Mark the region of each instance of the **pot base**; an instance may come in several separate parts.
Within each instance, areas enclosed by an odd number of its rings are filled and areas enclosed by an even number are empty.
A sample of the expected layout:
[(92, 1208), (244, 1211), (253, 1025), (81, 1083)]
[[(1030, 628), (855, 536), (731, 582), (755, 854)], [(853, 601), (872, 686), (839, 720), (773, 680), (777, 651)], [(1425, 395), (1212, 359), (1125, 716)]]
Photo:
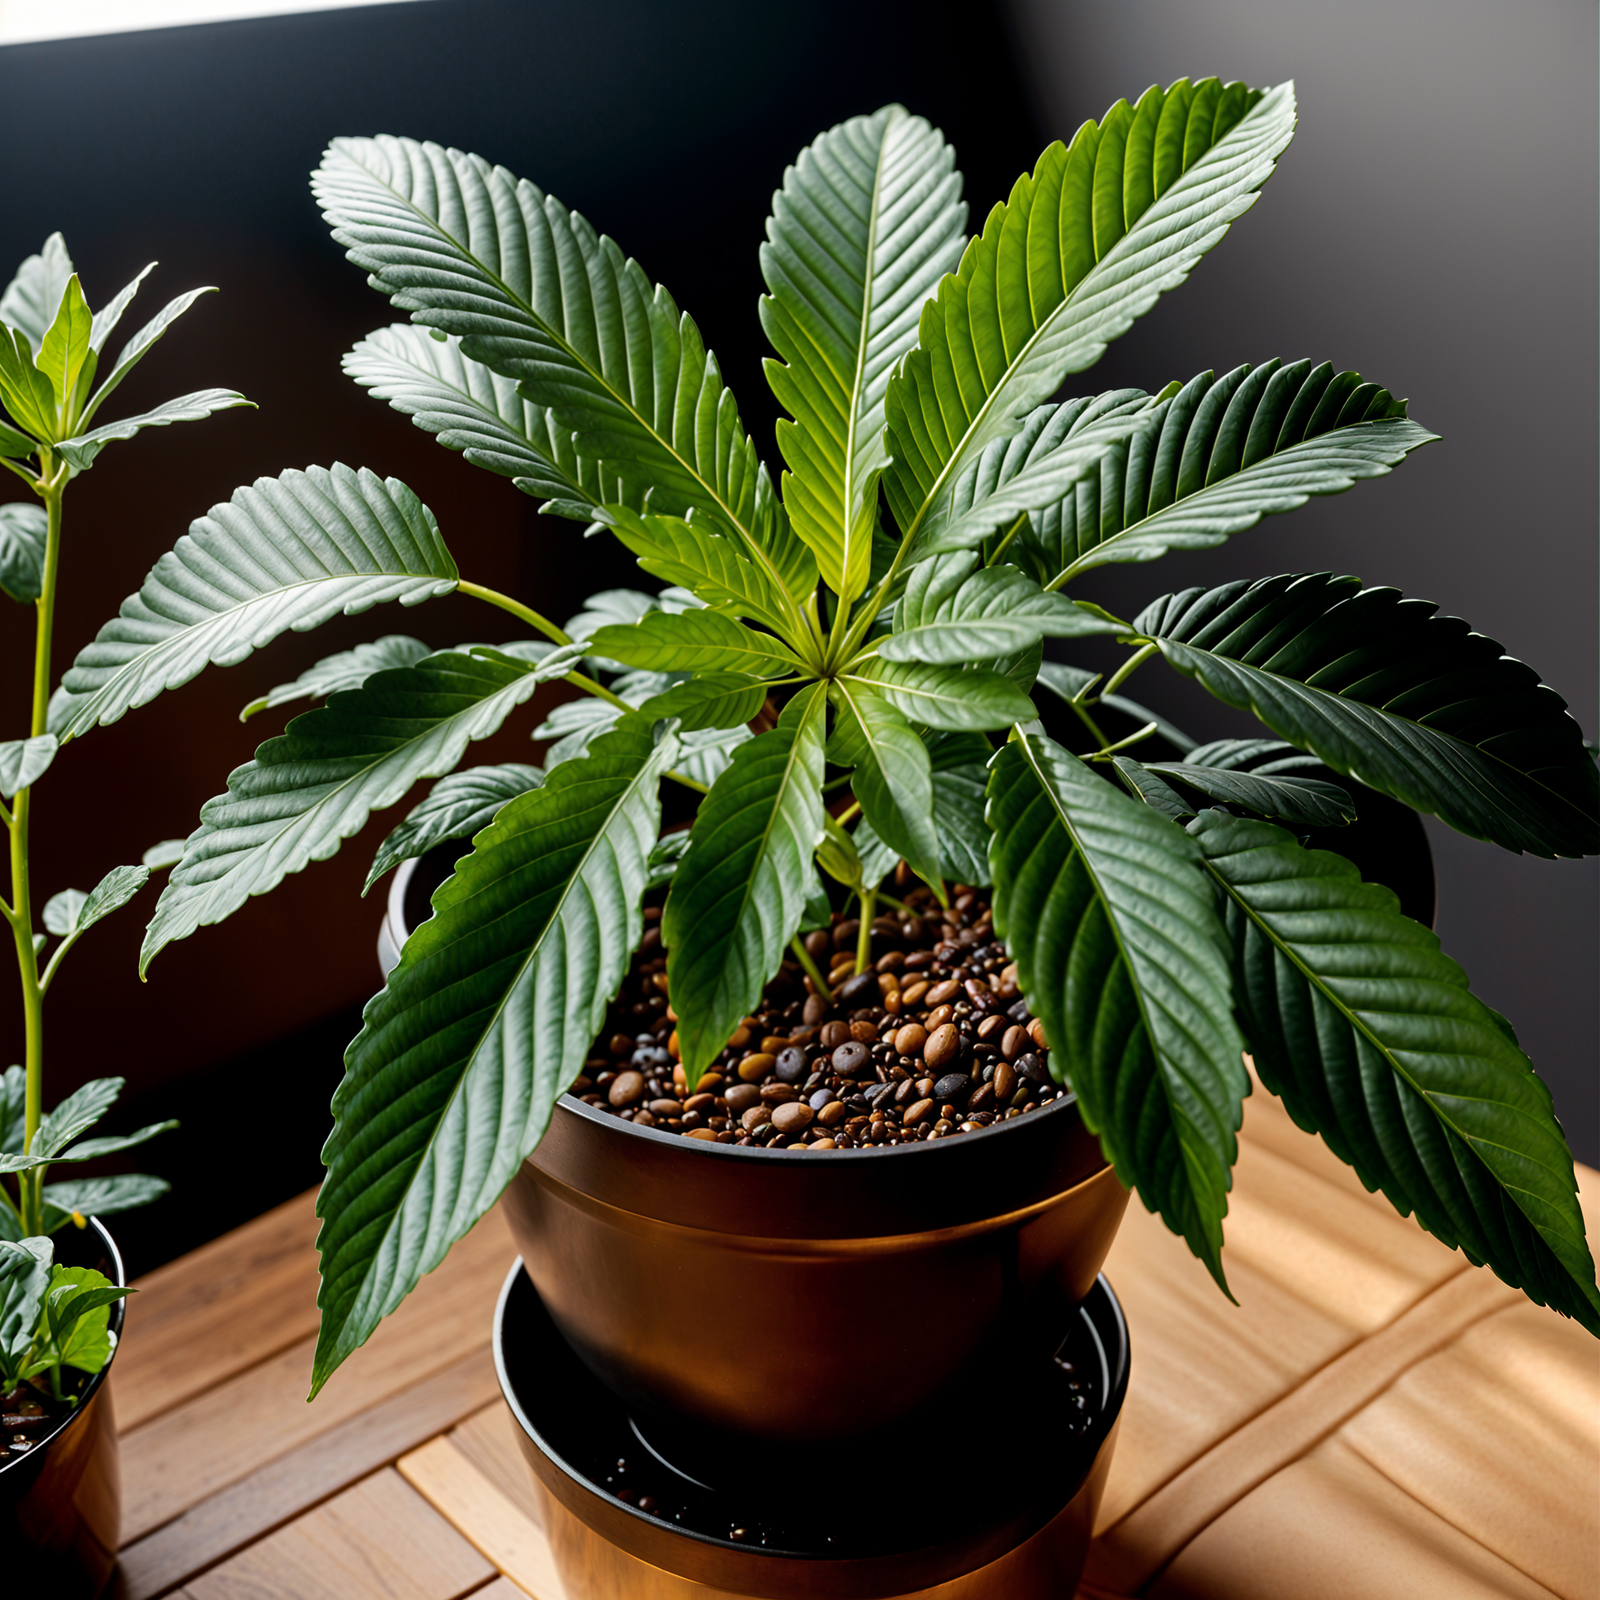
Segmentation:
[[(638, 1422), (569, 1350), (518, 1261), (503, 1289), (496, 1322), (496, 1366), (537, 1486), (547, 1536), (569, 1600), (706, 1600), (718, 1596), (804, 1596), (864, 1600), (919, 1596), (931, 1600), (1056, 1600), (1075, 1589), (1110, 1459), (1128, 1372), (1127, 1326), (1103, 1277), (1080, 1308), (1063, 1305), (1053, 1356), (1018, 1359), (989, 1389), (944, 1397), (928, 1421), (891, 1429), (864, 1449), (782, 1450), (763, 1459), (716, 1454), (715, 1441), (662, 1433), (659, 1421)], [(869, 1404), (874, 1382), (893, 1382), (894, 1352), (863, 1351), (858, 1402)]]

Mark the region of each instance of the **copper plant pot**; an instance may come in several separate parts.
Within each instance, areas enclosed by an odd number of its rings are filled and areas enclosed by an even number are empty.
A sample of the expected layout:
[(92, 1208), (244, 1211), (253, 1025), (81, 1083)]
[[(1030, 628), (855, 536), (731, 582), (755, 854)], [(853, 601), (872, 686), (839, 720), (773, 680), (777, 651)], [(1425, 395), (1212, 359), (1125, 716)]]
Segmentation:
[[(872, 1477), (854, 1457), (829, 1457), (830, 1470), (807, 1500), (811, 1475), (791, 1461), (781, 1475), (753, 1478), (733, 1472), (711, 1485), (672, 1469), (608, 1392), (578, 1365), (518, 1262), (504, 1284), (494, 1326), (497, 1371), (534, 1479), (541, 1519), (568, 1600), (719, 1600), (747, 1596), (845, 1600), (1058, 1600), (1075, 1592), (1112, 1455), (1130, 1365), (1126, 1323), (1103, 1278), (1081, 1306), (1058, 1309), (1051, 1354), (1008, 1365), (1004, 1382), (989, 1385), (982, 1426), (953, 1453), (920, 1458), (911, 1471)], [(617, 1496), (623, 1489), (660, 1498), (650, 1513)]]
[[(49, 1596), (51, 1600), (90, 1600), (102, 1592), (113, 1570), (120, 1534), (120, 1472), (118, 1442), (108, 1383), (111, 1362), (89, 1381), (76, 1408), (27, 1453), (0, 1466), (0, 1568), (7, 1580), (7, 1593)], [(56, 1235), (62, 1264), (94, 1266), (119, 1286), (125, 1284), (124, 1267), (111, 1236), (97, 1219), (91, 1219), (87, 1230)], [(111, 1306), (109, 1325), (120, 1336), (125, 1304), (119, 1300)]]

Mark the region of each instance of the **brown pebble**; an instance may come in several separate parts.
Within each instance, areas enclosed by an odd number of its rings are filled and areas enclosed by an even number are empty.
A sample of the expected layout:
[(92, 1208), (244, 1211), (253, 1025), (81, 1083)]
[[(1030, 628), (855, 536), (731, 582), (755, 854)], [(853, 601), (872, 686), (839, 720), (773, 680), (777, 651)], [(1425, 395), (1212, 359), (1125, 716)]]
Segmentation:
[(635, 1047), (634, 1040), (626, 1035), (618, 1033), (609, 1040), (609, 1048), (611, 1055), (620, 1058), (625, 1058), (632, 1054)]
[(769, 1107), (758, 1102), (745, 1110), (740, 1117), (741, 1124), (747, 1133), (752, 1131), (762, 1123), (770, 1120), (771, 1112)]
[(902, 1123), (908, 1127), (914, 1127), (923, 1121), (933, 1109), (934, 1101), (930, 1098), (921, 1098), (906, 1107), (902, 1114)]
[(787, 1036), (773, 1036), (763, 1036), (760, 1048), (762, 1053), (775, 1055), (788, 1047), (791, 1041)]
[(653, 1115), (660, 1118), (681, 1116), (685, 1108), (679, 1100), (664, 1097), (650, 1101), (648, 1109)]
[(678, 1032), (675, 1028), (669, 1036), (667, 1043), (669, 1054), (675, 1059), (681, 1059), (681, 1049)]
[(953, 1009), (948, 1003), (934, 1008), (924, 1018), (924, 1024), (930, 1032), (950, 1021), (954, 1014)]
[(1021, 1054), (1028, 1039), (1027, 1030), (1020, 1024), (1014, 1024), (1006, 1029), (1001, 1041), (1002, 1055), (1007, 1062), (1013, 1061)]
[(805, 936), (804, 947), (813, 960), (820, 961), (828, 954), (832, 946), (831, 934), (825, 929), (816, 929)]
[(757, 1085), (741, 1082), (729, 1087), (724, 1098), (729, 1110), (736, 1115), (742, 1114), (745, 1110), (759, 1102), (760, 1091)]
[(898, 977), (894, 972), (878, 974), (876, 980), (881, 1000), (886, 1000), (892, 996), (898, 998), (900, 984)]
[(953, 1023), (947, 1022), (930, 1032), (923, 1050), (923, 1058), (929, 1070), (937, 1070), (953, 1059), (957, 1052), (960, 1040), (959, 1032)]
[(875, 965), (876, 970), (880, 973), (898, 972), (904, 966), (905, 954), (898, 950), (892, 950), (877, 959)]
[(1015, 1069), (1009, 1060), (1002, 1060), (996, 1068), (994, 1077), (992, 1081), (995, 1095), (998, 1100), (1004, 1102), (1009, 1100), (1016, 1086), (1017, 1076)]
[(900, 994), (896, 992), (884, 996), (882, 1003), (883, 1008), (890, 1016), (897, 1016), (903, 1011), (903, 1004)]
[(613, 1107), (620, 1109), (632, 1106), (642, 1099), (647, 1089), (643, 1074), (635, 1070), (628, 1070), (618, 1074), (607, 1090), (608, 1101)]
[(848, 1109), (842, 1101), (834, 1100), (821, 1107), (817, 1114), (817, 1118), (824, 1126), (831, 1127), (835, 1126), (847, 1117)]
[(1028, 1033), (1037, 1047), (1041, 1049), (1048, 1049), (1048, 1044), (1042, 1019), (1034, 1018), (1028, 1025)]
[(759, 1091), (762, 1101), (772, 1106), (799, 1099), (799, 1091), (792, 1085), (776, 1081), (772, 1081), (762, 1085)]
[(968, 1110), (977, 1111), (985, 1109), (995, 1097), (995, 1092), (992, 1084), (981, 1084), (973, 1093), (970, 1100)]
[(684, 1136), (693, 1139), (704, 1141), (717, 1141), (720, 1136), (717, 1132), (708, 1127), (687, 1130)]
[(656, 1120), (646, 1108), (639, 1108), (633, 1115), (632, 1120), (635, 1126), (648, 1128), (655, 1125)]
[(757, 1052), (746, 1056), (739, 1064), (737, 1069), (739, 1077), (747, 1083), (759, 1083), (771, 1074), (776, 1064), (775, 1056), (765, 1052)]
[(836, 999), (840, 1005), (847, 1008), (868, 1003), (869, 994), (876, 996), (878, 989), (878, 978), (873, 972), (866, 971), (847, 978), (836, 990)]
[(857, 1042), (872, 1044), (877, 1042), (879, 1035), (878, 1029), (872, 1022), (864, 1021), (855, 1021), (850, 1024), (850, 1037)]
[(961, 986), (959, 980), (949, 979), (935, 985), (927, 992), (926, 1001), (930, 1007), (936, 1008), (953, 999), (960, 992)]
[(819, 1041), (824, 1049), (831, 1050), (848, 1041), (851, 1037), (849, 1024), (842, 1021), (830, 1021), (822, 1027)]
[(669, 993), (667, 974), (663, 971), (659, 971), (651, 975), (651, 984), (663, 997)]
[(747, 1025), (741, 1025), (734, 1030), (728, 1042), (728, 1048), (742, 1049), (749, 1043), (751, 1036), (751, 1028)]
[(901, 996), (903, 1003), (908, 1006), (913, 1006), (920, 1002), (928, 991), (929, 985), (924, 981), (920, 980), (909, 984), (901, 990)]
[(715, 1070), (711, 1070), (702, 1074), (696, 1086), (697, 1092), (709, 1093), (713, 1094), (722, 1087), (724, 1080), (723, 1075)]
[(702, 1113), (708, 1111), (715, 1103), (715, 1096), (711, 1093), (703, 1090), (683, 1101), (684, 1113)]
[(806, 1148), (813, 1150), (824, 1150), (837, 1148), (835, 1141), (830, 1138), (821, 1138), (810, 1143)]
[(575, 1096), (580, 1098), (593, 1091), (594, 1085), (593, 1080), (586, 1075), (580, 1074), (569, 1088), (568, 1092)]
[(802, 1013), (803, 1020), (807, 1026), (814, 1026), (820, 1023), (827, 1015), (831, 1007), (830, 1001), (818, 993), (807, 996)]
[(927, 1031), (920, 1023), (909, 1023), (898, 1029), (893, 1038), (894, 1047), (901, 1056), (914, 1056), (920, 1053), (928, 1037)]
[(1008, 1020), (1002, 1013), (996, 1013), (985, 1017), (979, 1025), (977, 1031), (978, 1038), (983, 1041), (988, 1041), (1004, 1031), (1007, 1027)]
[(788, 1135), (797, 1133), (809, 1126), (815, 1115), (810, 1107), (803, 1102), (796, 1100), (773, 1107), (771, 1111), (771, 1121), (780, 1133)]

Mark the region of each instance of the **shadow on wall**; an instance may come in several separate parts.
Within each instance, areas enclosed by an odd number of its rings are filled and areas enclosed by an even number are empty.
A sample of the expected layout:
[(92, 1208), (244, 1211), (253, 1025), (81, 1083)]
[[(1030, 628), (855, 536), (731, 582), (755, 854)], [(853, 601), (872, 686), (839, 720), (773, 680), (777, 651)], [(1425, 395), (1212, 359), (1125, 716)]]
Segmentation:
[[(1095, 0), (1010, 0), (1009, 13), (1044, 138), (1062, 137), (1153, 82), (1214, 72), (1260, 85), (1295, 78), (1301, 117), (1295, 140), (1261, 200), (1183, 288), (1135, 325), (1077, 390), (1160, 384), (1271, 357), (1330, 359), (1411, 398), (1412, 415), (1443, 437), (1389, 478), (1261, 525), (1216, 551), (1165, 556), (1158, 573), (1136, 566), (1100, 569), (1093, 594), (1124, 617), (1162, 592), (1279, 572), (1334, 569), (1435, 601), (1530, 664), (1563, 695), (1589, 737), (1596, 735), (1595, 346), (1596, 342), (1595, 9), (1565, 0), (1531, 0), (1512, 9), (1480, 0)], [(1546, 1082), (1578, 1159), (1600, 1164), (1600, 985), (1600, 871), (1595, 863), (1516, 858), (1429, 822), (1439, 875), (1438, 933), (1485, 1000), (1510, 1017)], [(1217, 726), (1217, 705), (1197, 685), (1150, 667), (1130, 691), (1199, 731)]]

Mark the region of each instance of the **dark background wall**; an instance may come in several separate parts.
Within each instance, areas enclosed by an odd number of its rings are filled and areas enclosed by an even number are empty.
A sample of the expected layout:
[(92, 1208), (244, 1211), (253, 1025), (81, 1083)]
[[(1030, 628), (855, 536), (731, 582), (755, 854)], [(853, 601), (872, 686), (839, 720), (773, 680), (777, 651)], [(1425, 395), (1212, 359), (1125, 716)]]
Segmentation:
[[(990, 6), (825, 0), (794, 7), (634, 0), (427, 0), (421, 3), (0, 49), (0, 135), (14, 163), (0, 246), (6, 268), (62, 228), (95, 302), (158, 257), (127, 328), (194, 283), (217, 284), (123, 388), (121, 412), (209, 384), (238, 387), (261, 406), (115, 444), (71, 492), (58, 671), (196, 515), (256, 476), (338, 459), (404, 478), (434, 509), (465, 574), (564, 616), (593, 588), (629, 581), (625, 563), (566, 523), (542, 522), (508, 483), (467, 467), (341, 377), (338, 356), (389, 314), (325, 235), (305, 178), (333, 134), (396, 131), (477, 150), (538, 181), (619, 239), (699, 320), (764, 447), (776, 412), (760, 373), (756, 245), (781, 168), (820, 127), (895, 98), (938, 121), (957, 147), (977, 219), (1054, 137), (1126, 94), (1184, 73), (1300, 80), (1303, 129), (1263, 200), (1194, 279), (1123, 340), (1084, 385), (1142, 384), (1271, 355), (1326, 354), (1412, 396), (1414, 414), (1447, 436), (1393, 478), (1261, 529), (1195, 563), (1112, 573), (1106, 593), (1132, 597), (1284, 567), (1339, 566), (1439, 600), (1535, 663), (1594, 732), (1592, 17), (1555, 2), (1519, 6), (1516, 19), (1470, 4), (1315, 7), (1255, 0)], [(50, 997), (50, 1097), (93, 1073), (126, 1072), (136, 1115), (187, 1119), (145, 1164), (180, 1179), (182, 1193), (122, 1225), (138, 1271), (312, 1181), (342, 1051), (373, 983), (378, 900), (356, 895), (388, 813), (335, 857), (161, 955), (142, 989), (133, 974), (142, 918), (130, 910), (85, 939)], [(285, 718), (236, 722), (239, 706), (334, 649), (391, 630), (441, 645), (514, 633), (468, 601), (346, 619), (201, 679), (67, 748), (38, 794), (37, 864), (43, 892), (79, 884), (194, 826), (199, 807)], [(1510, 859), (1438, 831), (1442, 934), (1547, 1071), (1578, 1151), (1594, 1160), (1594, 866)], [(30, 634), (20, 609), (0, 620), (0, 713), (18, 726)], [(481, 747), (479, 760), (525, 757), (542, 700)], [(1186, 687), (1147, 673), (1137, 691), (1192, 713)], [(0, 1028), (19, 1032), (0, 984)]]

